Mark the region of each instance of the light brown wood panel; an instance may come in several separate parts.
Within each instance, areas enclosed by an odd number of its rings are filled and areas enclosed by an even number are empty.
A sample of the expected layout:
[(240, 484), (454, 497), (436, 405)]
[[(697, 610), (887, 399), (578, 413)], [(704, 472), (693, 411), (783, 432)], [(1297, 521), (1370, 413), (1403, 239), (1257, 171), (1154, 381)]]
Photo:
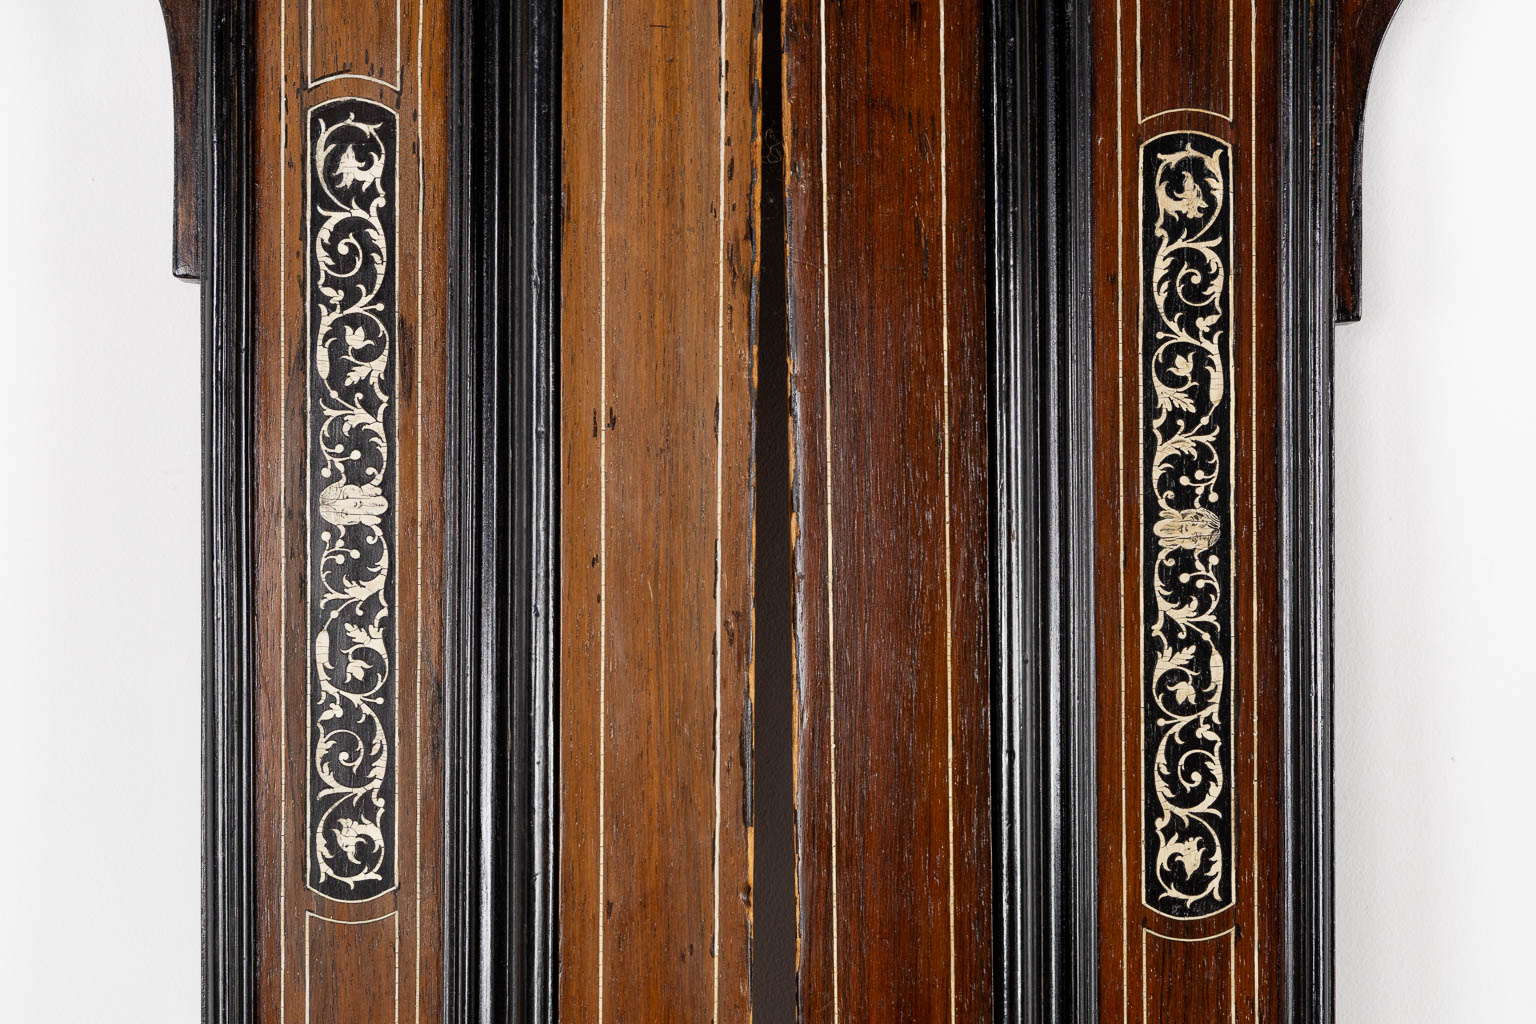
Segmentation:
[[(352, 1024), (357, 1021), (433, 1022), (442, 1019), (442, 748), (441, 647), (444, 337), (447, 231), (447, 98), (449, 5), (441, 0), (400, 0), (403, 48), (400, 89), (350, 76), (308, 86), (309, 56), (324, 40), (334, 54), (368, 50), (381, 5), (365, 0), (316, 4), (332, 20), (325, 36), (312, 32), (305, 0), (268, 0), (255, 4), (253, 121), (255, 352), (255, 722), (258, 1020), (265, 1024)], [(316, 410), (323, 388), (311, 375), (331, 368), (360, 333), (322, 357), (320, 332), (328, 314), (362, 294), (349, 290), (339, 306), (315, 291), (324, 268), (315, 169), (322, 129), (358, 112), (388, 137), (379, 166), (366, 133), (331, 137), (326, 183), (361, 190), (360, 223), (377, 217), (384, 256), (360, 269), (387, 267), (393, 289), (376, 300), (386, 359), (375, 366), (387, 400), (364, 415), (387, 437), (389, 482), (378, 495), (327, 496), (316, 450)], [(375, 695), (393, 725), (362, 741), (371, 765), (383, 775), (377, 824), (389, 851), (374, 882), (330, 883), (316, 882), (317, 832), (338, 856), (376, 849), (355, 824), (317, 825), (316, 770), (322, 741), (334, 752), (349, 740), (321, 732), (327, 703), (315, 699), (317, 680), (342, 678), (371, 653), (347, 654), (331, 639), (320, 648), (312, 614), (329, 608), (315, 547), (323, 530), (338, 531), (384, 509), (388, 562), (371, 552), (357, 566), (387, 566), (388, 583), (368, 612), (379, 633), (357, 635), (390, 654), (388, 679)], [(338, 394), (350, 402), (372, 379), (362, 368)], [(323, 271), (345, 277), (349, 269), (333, 263)], [(350, 347), (371, 360), (381, 349)]]
[(989, 1019), (992, 1001), (989, 799), (988, 448), (980, 4), (968, 0), (795, 2), (785, 4), (785, 97), (795, 558), (795, 641), (800, 933), (799, 974), (801, 1019), (816, 1022), (967, 1022)]
[(757, 20), (751, 3), (659, 0), (640, 5), (574, 0), (564, 10), (562, 295), (561, 299), (560, 1014), (568, 1022), (750, 1019), (751, 838), (754, 347), (753, 308), (757, 267)]

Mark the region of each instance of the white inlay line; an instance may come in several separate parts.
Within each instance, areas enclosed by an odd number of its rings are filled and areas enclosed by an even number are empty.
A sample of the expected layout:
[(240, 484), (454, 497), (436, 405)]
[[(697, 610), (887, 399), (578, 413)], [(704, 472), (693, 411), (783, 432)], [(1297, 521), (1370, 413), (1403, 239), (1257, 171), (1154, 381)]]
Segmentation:
[(714, 623), (714, 784), (713, 830), (712, 1021), (719, 1021), (721, 865), (721, 718), (723, 650), (721, 646), (722, 598), (724, 579), (722, 556), (722, 516), (724, 405), (724, 317), (726, 118), (726, 52), (727, 4), (722, 0), (719, 4), (718, 100), (719, 130), (717, 224), (717, 414), (715, 418), (716, 452)]
[(597, 960), (597, 1024), (602, 1024), (604, 999), (604, 956), (606, 885), (605, 795), (606, 791), (606, 534), (607, 512), (606, 487), (607, 383), (607, 233), (609, 17), (609, 0), (604, 0), (602, 12), (600, 132), (601, 137), (599, 235), (600, 259), (600, 382), (599, 475), (600, 479), (599, 526), (599, 688), (598, 898), (596, 909), (598, 925)]
[(823, 259), (822, 272), (824, 406), (826, 565), (828, 661), (828, 708), (831, 844), (831, 923), (833, 1022), (840, 1021), (838, 930), (838, 843), (837, 810), (835, 631), (833, 581), (833, 560), (831, 388), (828, 215), (827, 146), (826, 7), (825, 0), (819, 2), (820, 131), (820, 173)]
[[(287, 523), (286, 482), (286, 382), (280, 382), (278, 389), (279, 403), (279, 579), (278, 603), (279, 621), (278, 661), (279, 689), (279, 848), (279, 966), (278, 989), (279, 1019), (286, 1024), (286, 993), (288, 978), (286, 971), (287, 873), (285, 861), (288, 848), (286, 832), (287, 793), (284, 781), (287, 775), (287, 692), (286, 659), (283, 655), (287, 643), (286, 602), (287, 547), (285, 534)], [(279, 43), (281, 76), (279, 151), (287, 154), (287, 121), (286, 2), (279, 5)], [(286, 253), (286, 190), (287, 170), (285, 166), (279, 173), (279, 243), (276, 266), (282, 267)], [(280, 281), (278, 289), (279, 305), (279, 352), (282, 365), (287, 362), (286, 283)]]
[[(421, 396), (425, 395), (423, 372), (423, 282), (425, 257), (424, 220), (425, 176), (424, 170), (425, 128), (428, 118), (415, 118), (416, 133), (418, 218), (416, 268), (418, 281), (416, 311), (416, 496), (415, 529), (417, 542), (416, 581), (416, 652), (414, 736), (415, 760), (415, 851), (415, 912), (414, 916), (415, 948), (415, 1017), (417, 1024), (421, 1021), (421, 996), (422, 952), (421, 929), (422, 903), (421, 869), (422, 851), (422, 697), (424, 628), (423, 623), (423, 589), (422, 526), (424, 517), (422, 504), (423, 444), (424, 427)], [(417, 8), (416, 93), (413, 102), (419, 112), (422, 103), (424, 3)]]
[(954, 860), (953, 681), (951, 521), (950, 483), (951, 441), (950, 435), (949, 310), (948, 302), (947, 99), (945, 30), (945, 3), (941, 0), (938, 7), (939, 59), (940, 166), (941, 310), (943, 365), (943, 462), (945, 589), (945, 678), (947, 861), (949, 952), (949, 1008), (951, 1024), (956, 1020), (955, 906)]

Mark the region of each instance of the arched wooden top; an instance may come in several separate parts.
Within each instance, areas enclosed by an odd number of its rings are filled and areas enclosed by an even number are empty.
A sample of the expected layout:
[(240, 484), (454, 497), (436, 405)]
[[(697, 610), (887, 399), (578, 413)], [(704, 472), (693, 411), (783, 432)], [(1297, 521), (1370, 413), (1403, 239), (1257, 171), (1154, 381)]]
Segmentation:
[(198, 100), (197, 77), (200, 52), (200, 0), (160, 0), (167, 30), (172, 78), (174, 117), (173, 273), (179, 278), (195, 280), (201, 273), (201, 250), (199, 204), (201, 188), (201, 160), (198, 148), (197, 112)]
[(1336, 320), (1342, 324), (1360, 319), (1362, 246), (1361, 209), (1363, 160), (1363, 117), (1371, 72), (1382, 41), (1401, 0), (1340, 0), (1335, 48), (1336, 268), (1335, 272)]

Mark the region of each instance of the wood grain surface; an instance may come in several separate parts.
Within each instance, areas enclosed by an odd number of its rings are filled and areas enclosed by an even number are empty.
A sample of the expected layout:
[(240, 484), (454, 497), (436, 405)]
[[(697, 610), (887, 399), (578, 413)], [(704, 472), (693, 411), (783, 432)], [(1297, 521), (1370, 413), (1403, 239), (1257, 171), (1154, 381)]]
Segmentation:
[(759, 26), (751, 3), (662, 0), (640, 5), (574, 0), (564, 10), (562, 295), (561, 299), (560, 1016), (565, 1022), (750, 1020), (751, 850), (754, 341), (758, 158), (756, 91)]
[(784, 5), (787, 222), (794, 506), (796, 723), (800, 1015), (804, 1021), (975, 1021), (989, 1018), (992, 1000), (989, 805), (987, 388), (979, 5), (968, 0), (792, 2)]
[(202, 271), (201, 209), (203, 180), (198, 113), (198, 81), (200, 62), (200, 0), (160, 0), (166, 25), (171, 67), (174, 124), (173, 273), (182, 279), (197, 279)]
[(1335, 51), (1335, 175), (1337, 191), (1335, 199), (1335, 292), (1336, 316), (1339, 322), (1354, 322), (1360, 320), (1363, 249), (1362, 201), (1363, 185), (1364, 116), (1368, 87), (1376, 56), (1401, 0), (1338, 0)]
[[(255, 390), (255, 727), (258, 942), (257, 1020), (267, 1024), (373, 1024), (441, 1020), (442, 697), (439, 667), (442, 632), (442, 406), (446, 285), (448, 4), (437, 0), (334, 0), (321, 6), (328, 16), (366, 25), (401, 19), (400, 87), (351, 76), (308, 85), (309, 55), (317, 44), (304, 0), (271, 0), (255, 4), (252, 46), (255, 73), (253, 115)], [(398, 129), (389, 194), (396, 234), (390, 252), (396, 284), (393, 348), (394, 604), (392, 795), (388, 813), (396, 845), (393, 888), (357, 903), (328, 898), (307, 886), (309, 782), (315, 740), (308, 687), (313, 639), (310, 634), (308, 377), (315, 354), (311, 300), (309, 112), (319, 104), (345, 97), (360, 97), (396, 112)], [(335, 30), (326, 44), (332, 57), (355, 67), (371, 66), (372, 34)]]
[[(1273, 0), (1230, 0), (1202, 5), (1178, 0), (1096, 0), (1094, 7), (1094, 259), (1098, 731), (1100, 1020), (1107, 1024), (1219, 1024), (1277, 1019), (1281, 1011), (1282, 949), (1280, 830), (1281, 735), (1276, 418), (1280, 369), (1277, 354), (1279, 4)], [(1143, 372), (1143, 340), (1155, 338), (1148, 276), (1158, 272), (1142, 247), (1154, 228), (1145, 222), (1153, 188), (1144, 177), (1143, 146), (1164, 137), (1199, 138), (1207, 149), (1223, 148), (1230, 220), (1211, 234), (1226, 257), (1227, 304), (1212, 336), (1230, 355), (1223, 383), (1213, 383), (1229, 418), (1217, 443), (1220, 503), (1229, 516), (1217, 531), (1232, 563), (1219, 569), (1231, 658), (1196, 685), (1226, 685), (1231, 700), (1209, 724), (1223, 737), (1221, 785), (1230, 801), (1231, 836), (1224, 842), (1220, 898), (1193, 905), (1198, 914), (1148, 896), (1146, 830), (1157, 828), (1147, 773), (1162, 713), (1147, 700), (1145, 651), (1155, 630), (1143, 603), (1153, 560), (1161, 557), (1143, 496), (1155, 490), (1146, 473), (1153, 457), (1144, 432), (1157, 400)], [(1173, 180), (1167, 196), (1195, 201), (1189, 179)], [(1207, 837), (1199, 848), (1203, 873), (1214, 851)]]

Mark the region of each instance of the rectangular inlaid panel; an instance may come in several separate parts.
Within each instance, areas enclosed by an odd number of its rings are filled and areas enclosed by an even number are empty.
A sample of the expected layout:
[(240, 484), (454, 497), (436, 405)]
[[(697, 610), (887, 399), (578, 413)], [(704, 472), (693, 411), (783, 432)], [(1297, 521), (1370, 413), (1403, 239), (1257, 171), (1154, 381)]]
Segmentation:
[(1256, 1021), (1277, 1015), (1281, 964), (1279, 821), (1280, 688), (1276, 509), (1277, 309), (1277, 4), (1270, 0), (1204, 4), (1172, 0), (1096, 0), (1094, 19), (1094, 195), (1098, 746), (1100, 1019), (1105, 1023)]
[(784, 10), (793, 485), (794, 497), (796, 740), (800, 1011), (805, 1021), (979, 1021), (991, 1015), (992, 928), (990, 899), (986, 264), (981, 129), (981, 7), (974, 1), (792, 0)]
[(751, 841), (754, 340), (752, 327), (757, 263), (757, 24), (754, 6), (741, 0), (656, 0), (645, 5), (573, 0), (563, 14), (563, 203), (560, 396), (560, 1016), (566, 1022), (749, 1020)]
[[(448, 5), (440, 0), (272, 0), (255, 4), (253, 104), (256, 538), (255, 587), (258, 969), (258, 1019), (265, 1024), (395, 1024), (441, 1020), (442, 710), (438, 667), (442, 630), (441, 538), (445, 304)], [(338, 68), (371, 69), (367, 74), (329, 74)]]

